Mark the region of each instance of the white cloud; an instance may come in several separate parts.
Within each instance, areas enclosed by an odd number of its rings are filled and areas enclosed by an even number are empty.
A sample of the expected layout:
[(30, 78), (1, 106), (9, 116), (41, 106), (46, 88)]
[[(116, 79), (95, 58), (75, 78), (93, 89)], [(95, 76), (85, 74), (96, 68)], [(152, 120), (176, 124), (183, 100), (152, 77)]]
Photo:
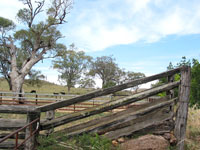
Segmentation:
[[(172, 0), (111, 0), (97, 0), (93, 1), (85, 0), (80, 1), (75, 1), (74, 7), (69, 15), (68, 19), (68, 23), (62, 27), (62, 32), (66, 37), (65, 42), (70, 44), (70, 43), (74, 42), (78, 47), (87, 51), (93, 51), (102, 50), (111, 46), (123, 44), (129, 44), (134, 43), (139, 41), (150, 42), (148, 43), (159, 41), (163, 37), (173, 34), (179, 35), (188, 34), (195, 34), (200, 33), (200, 0), (180, 0), (176, 1)], [(15, 19), (16, 14), (19, 8), (23, 8), (23, 4), (17, 0), (12, 0), (12, 2), (7, 0), (0, 0), (1, 3), (0, 8), (0, 16), (6, 17), (11, 19)]]
[(0, 16), (11, 19), (12, 20), (16, 22), (16, 15), (19, 9), (24, 7), (24, 5), (22, 4), (23, 3), (17, 0), (11, 0), (13, 1), (9, 0), (0, 0), (0, 10), (1, 10), (0, 12)]
[[(73, 16), (72, 20), (69, 20), (68, 29), (66, 33), (71, 35), (71, 39), (67, 39), (67, 41), (74, 41), (77, 46), (87, 50), (92, 51), (102, 50), (111, 46), (123, 44), (129, 44), (137, 42), (141, 40), (147, 42), (155, 42), (168, 35), (174, 34), (178, 35), (189, 34), (193, 34), (200, 33), (200, 1), (193, 0), (189, 1), (184, 0), (182, 1), (175, 1), (171, 0), (167, 1), (161, 0), (119, 0), (111, 1), (101, 0), (97, 0), (91, 4), (92, 3), (87, 3), (86, 7), (82, 7), (76, 10), (77, 9), (71, 10), (80, 12)], [(104, 5), (99, 6), (100, 1)]]

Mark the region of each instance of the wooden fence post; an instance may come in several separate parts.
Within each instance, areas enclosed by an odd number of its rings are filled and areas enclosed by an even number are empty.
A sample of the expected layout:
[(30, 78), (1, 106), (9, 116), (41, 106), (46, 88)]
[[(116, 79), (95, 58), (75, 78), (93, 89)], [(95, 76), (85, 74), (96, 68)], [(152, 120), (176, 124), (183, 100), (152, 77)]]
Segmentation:
[(0, 95), (1, 96), (0, 99), (0, 106), (2, 103), (3, 96), (2, 98), (3, 94), (1, 92)]
[[(36, 132), (36, 134), (32, 135), (33, 131), (35, 131), (37, 128), (37, 122), (34, 123), (26, 128), (25, 136), (25, 140), (26, 138), (30, 138), (25, 142), (24, 149), (25, 150), (34, 150), (37, 144), (36, 138), (37, 138), (39, 132)], [(28, 112), (27, 117), (27, 124), (40, 117), (40, 113), (38, 112)]]
[(185, 66), (181, 71), (181, 82), (179, 90), (179, 104), (177, 112), (177, 116), (176, 117), (174, 133), (177, 139), (177, 146), (178, 150), (184, 150), (184, 142), (186, 135), (187, 118), (188, 112), (189, 99), (190, 93), (190, 84), (191, 72), (191, 68), (187, 66)]
[[(171, 99), (174, 98), (174, 90), (173, 89), (168, 91), (167, 90), (166, 94), (170, 100)], [(174, 82), (174, 75), (170, 76), (167, 77), (168, 83), (173, 82)]]
[[(174, 90), (175, 89), (171, 89), (171, 90), (166, 91), (166, 93), (168, 100), (173, 99), (175, 97), (174, 93), (175, 95)], [(172, 75), (167, 77), (168, 83), (174, 82), (174, 79), (175, 75)], [(171, 104), (169, 107), (169, 111), (175, 112), (174, 111), (174, 105), (176, 104)], [(173, 120), (173, 119), (172, 118), (172, 120)]]
[(38, 97), (37, 92), (35, 96), (36, 96), (36, 106), (38, 103)]
[[(47, 111), (46, 114), (46, 120), (49, 121), (55, 118), (55, 110), (49, 110), (51, 111)], [(54, 130), (54, 128), (52, 128), (48, 130), (44, 133), (47, 135), (51, 134)]]

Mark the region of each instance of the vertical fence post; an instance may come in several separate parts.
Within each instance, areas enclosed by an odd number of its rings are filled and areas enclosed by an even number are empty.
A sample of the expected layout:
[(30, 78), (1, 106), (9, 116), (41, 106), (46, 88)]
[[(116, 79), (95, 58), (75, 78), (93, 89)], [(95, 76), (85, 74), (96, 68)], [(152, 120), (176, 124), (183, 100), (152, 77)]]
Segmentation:
[[(172, 89), (168, 91), (166, 91), (166, 92), (167, 99), (171, 99), (174, 98), (175, 95), (173, 94), (175, 94), (173, 89)], [(167, 77), (168, 83), (174, 82), (174, 76), (176, 75), (172, 75)], [(169, 111), (173, 112), (174, 114), (174, 104), (172, 103), (169, 107)], [(173, 120), (173, 119), (172, 118), (172, 120)]]
[[(166, 94), (170, 100), (171, 99), (174, 98), (174, 90), (173, 89), (168, 91), (167, 90)], [(170, 76), (167, 77), (168, 83), (173, 82), (174, 82), (174, 75)]]
[(187, 66), (185, 66), (181, 71), (181, 82), (179, 90), (179, 106), (177, 111), (177, 115), (176, 117), (174, 133), (177, 139), (177, 146), (178, 150), (184, 150), (184, 142), (186, 135), (187, 118), (188, 112), (189, 99), (190, 93), (190, 84), (191, 72), (191, 68)]
[[(51, 111), (47, 111), (46, 114), (46, 120), (49, 121), (55, 118), (55, 110), (49, 110)], [(51, 134), (54, 130), (54, 128), (50, 128), (52, 129), (46, 130), (45, 134), (47, 135)]]
[[(35, 148), (37, 144), (36, 138), (38, 134), (37, 132), (35, 135), (33, 135), (32, 134), (32, 131), (36, 130), (37, 126), (37, 122), (35, 122), (35, 123), (30, 126), (32, 127), (27, 127), (26, 129), (25, 138), (27, 138), (31, 135), (33, 136), (26, 141), (24, 147), (25, 145), (24, 150), (31, 150), (35, 149)], [(36, 119), (40, 117), (40, 113), (38, 112), (28, 112), (27, 117), (27, 123), (29, 123)]]
[(17, 148), (18, 144), (18, 132), (16, 133), (15, 142), (15, 148)]
[(37, 92), (35, 96), (36, 96), (36, 106), (38, 103), (38, 97)]
[(3, 99), (2, 95), (4, 94), (0, 93), (0, 97), (1, 95), (0, 100), (0, 106), (2, 103), (2, 99)]

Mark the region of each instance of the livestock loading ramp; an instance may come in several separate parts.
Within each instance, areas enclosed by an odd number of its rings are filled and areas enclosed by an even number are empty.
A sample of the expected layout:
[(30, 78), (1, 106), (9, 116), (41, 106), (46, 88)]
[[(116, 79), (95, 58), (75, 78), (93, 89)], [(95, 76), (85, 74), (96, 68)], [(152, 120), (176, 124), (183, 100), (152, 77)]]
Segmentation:
[[(31, 122), (39, 116), (41, 112), (45, 112), (54, 111), (58, 109), (79, 103), (97, 97), (106, 95), (132, 87), (166, 77), (168, 79), (168, 83), (162, 85), (151, 89), (115, 100), (112, 100), (97, 106), (77, 112), (72, 113), (68, 114), (55, 118), (53, 117), (46, 121), (40, 123), (40, 130), (47, 130), (51, 129), (58, 127), (62, 125), (66, 125), (87, 117), (100, 114), (117, 108), (131, 104), (162, 92), (166, 92), (166, 97), (157, 100), (150, 103), (145, 104), (139, 107), (131, 107), (126, 110), (119, 112), (112, 113), (108, 113), (104, 116), (105, 115), (100, 115), (99, 119), (94, 119), (87, 122), (81, 123), (81, 121), (76, 125), (71, 126), (56, 132), (61, 132), (68, 136), (72, 136), (81, 134), (86, 133), (97, 133), (105, 136), (111, 139), (115, 139), (123, 136), (127, 136), (141, 130), (146, 129), (151, 129), (155, 132), (169, 132), (173, 131), (178, 141), (177, 145), (179, 150), (183, 150), (185, 134), (187, 119), (188, 105), (189, 101), (190, 83), (190, 67), (185, 66), (171, 70), (152, 76), (139, 79), (126, 83), (106, 89), (102, 89), (83, 95), (60, 101), (42, 106), (37, 107), (28, 109), (20, 109), (19, 106), (14, 106), (0, 105), (0, 113), (20, 113), (27, 114), (28, 122)], [(178, 74), (182, 75), (180, 81), (174, 81), (174, 75), (178, 73)], [(28, 144), (30, 149), (35, 146), (35, 140), (30, 140)], [(179, 88), (179, 93), (178, 98), (174, 96), (173, 89)], [(31, 138), (34, 139), (36, 136)], [(177, 105), (177, 107), (173, 106)]]

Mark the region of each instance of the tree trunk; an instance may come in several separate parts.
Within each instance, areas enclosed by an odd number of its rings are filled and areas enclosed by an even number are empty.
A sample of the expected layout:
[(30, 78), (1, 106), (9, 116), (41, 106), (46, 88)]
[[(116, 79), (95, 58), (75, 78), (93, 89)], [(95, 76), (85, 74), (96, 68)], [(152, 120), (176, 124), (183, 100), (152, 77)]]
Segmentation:
[(69, 93), (71, 88), (68, 84), (67, 89), (68, 87), (68, 93)]
[(13, 91), (14, 93), (14, 95), (12, 96), (17, 97), (13, 99), (20, 101), (18, 102), (22, 104), (24, 103), (23, 100), (24, 100), (23, 98), (23, 94), (21, 94), (22, 92), (22, 88), (24, 81), (25, 76), (21, 75), (16, 72), (12, 72), (10, 76), (11, 78), (12, 93)]
[(9, 78), (5, 77), (6, 81), (7, 81), (9, 86), (9, 90), (12, 91), (12, 85), (10, 77)]

